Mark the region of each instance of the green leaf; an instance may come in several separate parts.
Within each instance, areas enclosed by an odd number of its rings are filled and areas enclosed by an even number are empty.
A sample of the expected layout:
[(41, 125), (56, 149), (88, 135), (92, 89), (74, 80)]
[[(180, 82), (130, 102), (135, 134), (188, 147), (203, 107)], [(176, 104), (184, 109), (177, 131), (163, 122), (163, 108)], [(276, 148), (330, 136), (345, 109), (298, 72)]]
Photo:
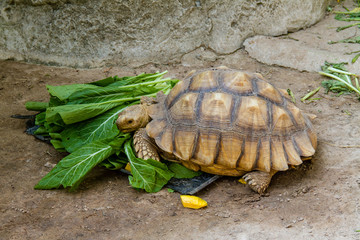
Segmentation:
[(35, 125), (42, 125), (44, 124), (46, 120), (45, 121), (46, 115), (46, 113), (44, 112), (40, 112), (42, 113), (37, 114), (35, 118)]
[(136, 158), (131, 145), (131, 141), (127, 141), (125, 144), (125, 153), (128, 157), (131, 169), (132, 176), (129, 176), (129, 182), (134, 188), (143, 189), (147, 192), (156, 192), (160, 191), (165, 184), (172, 178), (174, 174), (167, 168), (166, 164), (150, 159), (146, 160)]
[(60, 152), (66, 152), (66, 151), (61, 141), (59, 140), (51, 139), (53, 140), (50, 140), (51, 143), (56, 150)]
[(103, 114), (91, 119), (77, 123), (66, 126), (64, 131), (61, 132), (61, 136), (63, 144), (67, 151), (71, 153), (82, 146), (91, 142), (105, 138), (114, 138), (120, 133), (114, 122), (115, 122), (119, 113), (129, 105), (121, 105), (108, 111)]
[(113, 148), (107, 142), (101, 141), (95, 141), (79, 149), (78, 150), (62, 159), (46, 176), (42, 178), (39, 182), (35, 187), (35, 189), (51, 189), (58, 188), (62, 185), (64, 188), (71, 187), (71, 190), (73, 190), (77, 187), (84, 178), (86, 174), (98, 164), (112, 155), (114, 152)]
[(356, 54), (352, 60), (352, 61), (350, 62), (355, 63), (360, 56), (360, 52), (359, 54)]
[(106, 168), (110, 170), (117, 170), (121, 169), (127, 164), (128, 160), (125, 158), (120, 158), (115, 155), (113, 155), (106, 159), (98, 165)]
[(139, 100), (138, 96), (153, 94), (151, 95), (155, 96), (158, 91), (165, 90), (173, 86), (167, 82), (174, 81), (169, 79), (160, 79), (160, 78), (153, 81), (134, 84), (130, 85), (126, 85), (116, 86), (110, 85), (106, 87), (94, 89), (88, 89), (81, 91), (76, 92), (69, 97), (69, 104), (94, 103), (98, 103), (111, 101), (124, 98), (130, 101), (134, 98)]
[(112, 101), (101, 103), (82, 104), (68, 105), (64, 105), (55, 107), (51, 107), (47, 108), (46, 113), (46, 121), (49, 123), (59, 123), (60, 118), (65, 124), (71, 124), (83, 121), (92, 118), (101, 114), (121, 104), (128, 100), (120, 99), (116, 101)]
[(174, 173), (174, 178), (192, 178), (198, 176), (202, 174), (202, 172), (196, 172), (187, 168), (180, 164), (176, 163), (170, 163), (168, 166), (169, 170)]
[(54, 86), (48, 85), (46, 86), (48, 91), (51, 95), (52, 96), (57, 97), (59, 100), (64, 101), (68, 99), (70, 95), (74, 94), (76, 92), (81, 91), (87, 89), (96, 89), (100, 87), (94, 85), (88, 84), (71, 84), (69, 85)]
[(116, 76), (112, 77), (108, 77), (104, 79), (100, 80), (94, 81), (88, 84), (99, 86), (104, 87), (115, 82), (116, 81), (120, 79)]

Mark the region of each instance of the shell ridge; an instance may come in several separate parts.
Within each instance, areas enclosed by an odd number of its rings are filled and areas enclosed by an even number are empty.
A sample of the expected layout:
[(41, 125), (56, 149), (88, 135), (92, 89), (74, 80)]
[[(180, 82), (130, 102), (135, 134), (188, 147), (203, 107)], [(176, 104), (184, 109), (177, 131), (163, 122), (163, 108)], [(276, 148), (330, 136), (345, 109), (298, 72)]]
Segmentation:
[(291, 140), (293, 144), (295, 149), (299, 156), (301, 156), (302, 153), (299, 147), (298, 146), (298, 145), (295, 140), (294, 136), (295, 135), (291, 136)]
[(172, 138), (173, 152), (174, 156), (176, 154), (174, 154), (176, 151), (175, 136), (176, 132), (176, 128), (172, 128), (171, 131), (172, 129)]
[(285, 157), (286, 161), (288, 165), (290, 164), (289, 159), (289, 158), (288, 154), (284, 145), (284, 143), (282, 140), (282, 145)]
[(252, 169), (255, 169), (258, 164), (260, 152), (261, 142), (261, 138), (259, 138), (258, 141), (256, 151), (256, 155), (254, 163), (252, 167)]
[(244, 137), (242, 140), (241, 152), (240, 155), (237, 160), (236, 163), (236, 168), (239, 168), (240, 164), (240, 162), (244, 154), (245, 146), (245, 141), (246, 141)]
[(200, 118), (201, 114), (199, 114), (201, 108), (201, 104), (204, 98), (204, 93), (202, 92), (200, 92), (195, 104), (195, 109), (194, 109), (196, 117), (195, 122), (196, 124), (200, 124), (199, 123), (201, 119)]
[(271, 157), (272, 168), (275, 170), (279, 171), (283, 171), (288, 169), (288, 166), (287, 161), (285, 155), (285, 150), (283, 146), (283, 142), (281, 138), (272, 138), (271, 145), (272, 156)]
[(201, 130), (197, 129), (194, 140), (194, 144), (191, 155), (190, 159), (194, 158), (194, 156), (198, 149), (199, 143), (199, 139), (200, 131)]
[(217, 164), (218, 159), (220, 152), (221, 143), (222, 139), (222, 134), (223, 133), (219, 132), (219, 136), (218, 141), (216, 145), (216, 153), (214, 159), (213, 164)]
[(274, 124), (273, 123), (273, 109), (272, 104), (269, 100), (267, 103), (267, 107), (268, 121), (268, 129), (269, 133), (272, 133)]
[[(296, 122), (295, 118), (292, 113), (288, 108), (287, 103), (288, 102), (287, 99), (283, 99), (284, 104), (283, 109), (286, 111), (290, 118), (292, 122), (295, 127), (299, 127), (298, 123)], [(301, 113), (302, 117), (304, 116)]]
[(171, 92), (169, 93), (165, 99), (165, 107), (168, 109), (170, 109), (179, 99), (180, 98), (185, 94), (189, 92), (190, 82), (193, 77), (192, 77), (188, 79), (185, 79), (179, 82), (173, 89), (180, 83), (184, 85), (181, 90), (182, 91), (179, 91), (177, 95), (173, 98), (171, 102), (168, 102), (168, 98), (170, 97), (171, 93)]
[(258, 95), (258, 88), (257, 83), (258, 79), (255, 75), (251, 80), (253, 94), (254, 92), (256, 95), (257, 97)]
[(269, 161), (270, 164), (270, 168), (271, 170), (273, 166), (272, 161), (273, 154), (272, 149), (272, 138), (270, 134), (269, 139), (269, 158), (270, 156)]

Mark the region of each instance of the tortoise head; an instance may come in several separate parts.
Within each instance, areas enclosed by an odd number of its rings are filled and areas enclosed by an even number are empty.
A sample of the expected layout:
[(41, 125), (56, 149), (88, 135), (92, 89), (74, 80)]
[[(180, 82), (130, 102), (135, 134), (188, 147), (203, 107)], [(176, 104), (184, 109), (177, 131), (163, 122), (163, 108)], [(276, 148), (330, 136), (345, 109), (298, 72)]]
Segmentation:
[(148, 116), (147, 108), (146, 106), (142, 104), (137, 104), (139, 105), (134, 105), (126, 108), (125, 110), (120, 113), (118, 119), (116, 120), (116, 124), (119, 130), (126, 133), (126, 132), (130, 132), (135, 131), (146, 126), (150, 119), (149, 114)]

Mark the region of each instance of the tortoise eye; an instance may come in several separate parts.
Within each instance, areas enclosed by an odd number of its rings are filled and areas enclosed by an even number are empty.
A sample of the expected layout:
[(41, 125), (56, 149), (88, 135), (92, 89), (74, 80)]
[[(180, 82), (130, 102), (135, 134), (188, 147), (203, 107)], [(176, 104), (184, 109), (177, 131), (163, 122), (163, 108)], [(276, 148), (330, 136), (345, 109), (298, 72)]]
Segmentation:
[(126, 123), (131, 124), (133, 123), (133, 120), (127, 120), (129, 121)]

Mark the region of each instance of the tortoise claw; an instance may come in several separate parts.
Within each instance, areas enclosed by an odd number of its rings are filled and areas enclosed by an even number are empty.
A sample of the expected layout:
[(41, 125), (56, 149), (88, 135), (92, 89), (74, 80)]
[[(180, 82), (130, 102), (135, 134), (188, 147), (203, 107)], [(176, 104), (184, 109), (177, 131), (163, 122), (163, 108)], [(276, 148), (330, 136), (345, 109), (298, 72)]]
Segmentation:
[(243, 178), (247, 183), (251, 189), (260, 194), (264, 194), (270, 183), (272, 176), (270, 173), (263, 172), (257, 171), (253, 171), (255, 172), (251, 172), (244, 175)]

